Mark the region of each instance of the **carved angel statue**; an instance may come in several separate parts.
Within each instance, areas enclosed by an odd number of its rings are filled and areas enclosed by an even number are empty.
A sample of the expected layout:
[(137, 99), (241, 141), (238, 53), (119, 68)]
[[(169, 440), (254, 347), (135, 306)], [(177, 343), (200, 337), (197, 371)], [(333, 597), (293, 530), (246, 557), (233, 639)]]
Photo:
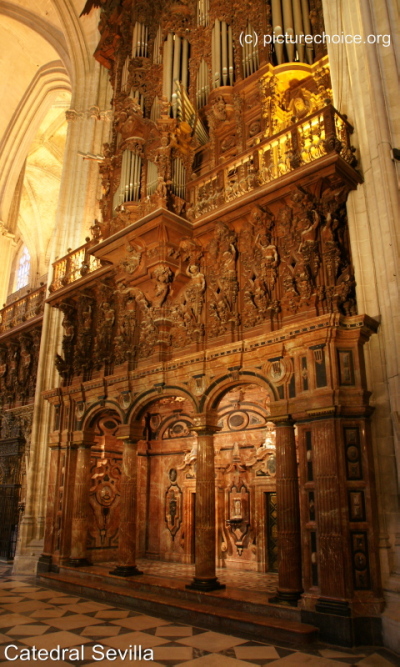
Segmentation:
[(200, 316), (204, 301), (204, 294), (206, 287), (206, 283), (204, 275), (200, 270), (200, 267), (196, 264), (192, 264), (187, 267), (186, 273), (191, 279), (191, 280), (185, 291), (185, 297), (190, 304), (197, 321)]
[(173, 278), (173, 274), (171, 270), (167, 265), (161, 265), (156, 267), (153, 274), (155, 279), (155, 292), (153, 302), (153, 306), (157, 307), (161, 307), (166, 300), (170, 290), (170, 284)]

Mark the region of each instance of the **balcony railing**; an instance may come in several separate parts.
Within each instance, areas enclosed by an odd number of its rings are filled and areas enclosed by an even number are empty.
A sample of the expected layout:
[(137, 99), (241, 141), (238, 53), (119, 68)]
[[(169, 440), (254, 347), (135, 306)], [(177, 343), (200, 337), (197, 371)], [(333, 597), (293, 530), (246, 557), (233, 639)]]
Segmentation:
[(346, 119), (332, 105), (328, 105), (260, 143), (229, 163), (215, 168), (212, 172), (188, 184), (188, 217), (194, 220), (225, 204), (233, 201), (253, 190), (326, 155), (335, 152), (351, 165), (357, 163), (349, 140), (353, 129)]
[(27, 294), (13, 303), (0, 310), (0, 334), (4, 334), (13, 329), (43, 314), (44, 304), (46, 293), (46, 284)]
[(90, 273), (92, 273), (101, 267), (100, 260), (89, 254), (90, 243), (85, 244), (56, 261), (53, 265), (54, 272), (52, 282), (49, 288), (51, 293), (75, 282)]

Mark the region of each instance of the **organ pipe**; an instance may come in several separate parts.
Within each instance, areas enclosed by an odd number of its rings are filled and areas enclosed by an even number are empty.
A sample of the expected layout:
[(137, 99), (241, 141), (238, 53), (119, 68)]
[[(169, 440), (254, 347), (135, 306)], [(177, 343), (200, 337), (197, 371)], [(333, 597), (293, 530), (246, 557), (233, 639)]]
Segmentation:
[(216, 20), (212, 32), (212, 58), (213, 80), (213, 88), (217, 88), (221, 86), (233, 85), (234, 79), (233, 46), (232, 29), (223, 21)]
[[(272, 10), (273, 32), (275, 36), (284, 34), (283, 26), (281, 0), (272, 0)], [(275, 43), (275, 49), (277, 60), (278, 66), (284, 62), (284, 48), (283, 44)]]
[(271, 0), (273, 31), (275, 35), (282, 35), (286, 34), (293, 38), (293, 42), (285, 41), (287, 58), (285, 58), (285, 50), (283, 44), (275, 43), (275, 51), (278, 64), (281, 64), (286, 61), (294, 61), (295, 59), (312, 64), (313, 60), (313, 48), (312, 44), (306, 45), (301, 38), (305, 34), (312, 34), (311, 25), (309, 15), (310, 13), (309, 0)]
[(153, 162), (149, 160), (147, 162), (147, 176), (146, 191), (146, 195), (149, 196), (155, 192), (157, 187), (158, 179), (158, 174), (157, 165)]
[(227, 40), (227, 25), (225, 21), (221, 21), (221, 34), (222, 56), (222, 81), (224, 86), (226, 86), (228, 82), (228, 63)]
[(187, 91), (188, 85), (188, 69), (189, 65), (188, 52), (188, 42), (186, 39), (182, 39), (182, 68), (181, 81), (183, 86)]
[(184, 199), (186, 195), (186, 171), (181, 159), (179, 158), (174, 158), (172, 165), (172, 192), (177, 196)]
[[(292, 38), (294, 37), (292, 4), (292, 0), (282, 0), (283, 9), (283, 13), (284, 33)], [(286, 48), (288, 56), (289, 61), (293, 61), (295, 52), (295, 44), (288, 41), (286, 44)]]
[(198, 0), (197, 5), (197, 25), (202, 26), (208, 25), (209, 13), (209, 0)]
[(175, 34), (174, 38), (173, 51), (173, 61), (172, 84), (172, 114), (175, 119), (177, 114), (176, 111), (177, 101), (176, 82), (179, 82), (180, 78), (181, 52), (181, 38)]
[(148, 27), (141, 23), (136, 22), (134, 26), (132, 40), (132, 57), (147, 57), (148, 53)]
[(159, 26), (154, 42), (153, 49), (153, 63), (156, 64), (160, 64), (162, 61), (161, 51), (162, 43), (162, 35), (161, 26)]
[(168, 33), (167, 39), (164, 43), (163, 60), (163, 94), (169, 101), (171, 97), (172, 70), (173, 43), (173, 37), (172, 33)]
[[(243, 77), (245, 78), (250, 75), (257, 71), (259, 65), (258, 54), (258, 50), (256, 44), (248, 44), (244, 41), (242, 49), (242, 61)], [(247, 23), (246, 34), (253, 34), (253, 29), (250, 23)]]
[(216, 19), (215, 24), (215, 42), (216, 64), (217, 69), (216, 74), (218, 76), (218, 87), (221, 83), (221, 55), (220, 50), (221, 52), (220, 35), (220, 21)]
[(187, 89), (188, 83), (189, 57), (189, 45), (186, 39), (170, 33), (167, 38), (164, 44), (164, 58), (163, 81), (163, 94), (168, 100), (172, 102), (172, 115), (176, 119), (177, 111), (177, 93), (180, 83)]
[(150, 114), (150, 119), (155, 122), (160, 116), (161, 115), (161, 111), (160, 104), (158, 96), (156, 96), (151, 107)]
[(297, 41), (296, 45), (298, 56), (299, 61), (304, 62), (305, 60), (305, 46), (304, 41), (300, 41), (299, 37), (304, 36), (302, 16), (301, 4), (300, 0), (293, 0), (293, 8), (294, 28)]
[(122, 69), (121, 78), (121, 90), (125, 92), (128, 84), (129, 68), (129, 56), (125, 61)]
[(203, 58), (199, 66), (196, 82), (196, 101), (198, 109), (202, 108), (207, 102), (209, 91), (208, 71), (207, 64)]
[[(303, 25), (305, 34), (312, 34), (310, 18), (309, 15), (310, 15), (309, 0), (301, 0), (302, 11)], [(308, 64), (312, 64), (313, 60), (313, 44), (306, 44), (306, 57)]]
[(234, 81), (234, 75), (233, 52), (233, 42), (232, 29), (230, 25), (228, 28), (228, 67), (229, 81), (229, 85), (233, 85)]
[(141, 165), (141, 157), (138, 155), (126, 149), (123, 153), (122, 158), (120, 184), (114, 196), (113, 204), (114, 208), (128, 201), (138, 201), (140, 197)]

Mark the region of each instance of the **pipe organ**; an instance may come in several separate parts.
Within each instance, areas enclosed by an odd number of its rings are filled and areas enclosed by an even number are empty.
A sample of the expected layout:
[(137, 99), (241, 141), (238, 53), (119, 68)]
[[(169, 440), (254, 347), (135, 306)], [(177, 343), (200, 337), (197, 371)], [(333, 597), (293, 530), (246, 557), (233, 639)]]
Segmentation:
[(303, 36), (312, 34), (309, 0), (271, 0), (272, 20), (273, 32), (275, 36), (282, 35), (288, 35), (291, 41), (284, 44), (275, 43), (274, 45), (277, 63), (279, 65), (285, 62), (297, 61), (311, 63), (313, 62), (313, 48), (312, 44), (304, 45)]
[(213, 88), (217, 88), (221, 86), (233, 86), (234, 82), (234, 66), (233, 45), (232, 28), (226, 22), (216, 19), (212, 31), (212, 61), (213, 83)]
[(164, 50), (163, 87), (163, 94), (172, 105), (172, 116), (176, 119), (177, 111), (177, 92), (176, 88), (180, 82), (186, 90), (188, 86), (189, 62), (189, 44), (186, 38), (182, 38), (178, 35), (169, 32), (167, 39), (164, 43)]
[(141, 156), (129, 150), (125, 150), (122, 155), (121, 174), (119, 186), (114, 196), (113, 207), (114, 209), (126, 202), (139, 201), (140, 197), (141, 167)]
[[(254, 39), (248, 44), (244, 39), (242, 50), (242, 64), (243, 78), (246, 78), (258, 70), (259, 63), (258, 49)], [(246, 28), (246, 35), (254, 35), (254, 30), (249, 21)]]

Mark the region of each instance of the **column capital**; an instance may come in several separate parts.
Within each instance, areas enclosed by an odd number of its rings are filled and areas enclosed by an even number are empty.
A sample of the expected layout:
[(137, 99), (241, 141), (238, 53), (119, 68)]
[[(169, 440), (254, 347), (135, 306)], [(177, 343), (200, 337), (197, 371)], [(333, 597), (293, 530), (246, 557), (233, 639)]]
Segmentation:
[(85, 439), (75, 441), (71, 441), (67, 447), (65, 448), (72, 450), (87, 449), (91, 449), (94, 444), (95, 444), (94, 441)]
[(282, 427), (286, 427), (290, 426), (293, 427), (295, 422), (294, 421), (291, 415), (281, 415), (277, 416), (270, 416), (268, 417), (268, 421), (272, 421), (274, 424), (276, 428)]
[(144, 439), (143, 432), (143, 425), (139, 422), (135, 422), (131, 424), (121, 424), (118, 428), (116, 436), (118, 440), (131, 441), (132, 443), (136, 443), (140, 440)]
[(218, 425), (219, 418), (216, 412), (209, 413), (205, 413), (194, 415), (193, 420), (193, 426), (190, 428), (198, 434), (196, 435), (213, 435), (222, 428)]
[(93, 435), (89, 434), (85, 434), (85, 433), (81, 431), (77, 431), (72, 434), (72, 438), (70, 444), (70, 449), (83, 448), (91, 448), (95, 444), (95, 440)]

